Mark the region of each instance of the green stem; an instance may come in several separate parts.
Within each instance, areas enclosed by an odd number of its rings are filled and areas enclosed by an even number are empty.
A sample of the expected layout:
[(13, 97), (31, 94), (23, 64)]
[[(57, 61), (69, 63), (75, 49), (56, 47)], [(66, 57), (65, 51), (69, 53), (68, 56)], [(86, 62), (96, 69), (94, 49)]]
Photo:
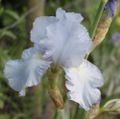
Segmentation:
[[(54, 114), (54, 118), (52, 119), (59, 119), (60, 113), (61, 112), (56, 109), (55, 113)], [(65, 104), (67, 100), (67, 96), (65, 94), (64, 99), (64, 104)]]
[(93, 39), (98, 25), (104, 10), (107, 0), (106, 1), (104, 0), (105, 1), (101, 0), (101, 2), (97, 12), (96, 16), (92, 25), (93, 26), (90, 30), (90, 35), (92, 39)]
[(54, 113), (54, 118), (52, 119), (58, 119), (59, 115), (58, 111), (56, 109), (55, 115)]
[(104, 112), (103, 109), (101, 109), (94, 115), (96, 116), (92, 117), (88, 114), (90, 113), (86, 113), (85, 118), (83, 119), (98, 119), (96, 118)]
[(77, 119), (79, 107), (79, 105), (77, 103), (74, 115), (72, 119)]

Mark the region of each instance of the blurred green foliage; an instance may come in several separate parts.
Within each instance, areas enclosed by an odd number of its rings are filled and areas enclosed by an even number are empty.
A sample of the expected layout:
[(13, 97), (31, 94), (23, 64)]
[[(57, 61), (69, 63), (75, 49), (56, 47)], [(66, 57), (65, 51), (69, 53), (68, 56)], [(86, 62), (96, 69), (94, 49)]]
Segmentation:
[[(27, 21), (26, 17), (30, 14), (27, 7), (29, 0), (0, 0), (0, 119), (34, 119), (33, 115), (34, 115), (35, 104), (36, 102), (37, 97), (40, 97), (40, 101), (41, 105), (39, 105), (41, 108), (41, 115), (47, 114), (45, 112), (49, 107), (47, 106), (50, 99), (49, 98), (47, 92), (47, 82), (46, 77), (43, 81), (41, 85), (39, 93), (33, 95), (32, 91), (27, 91), (27, 96), (23, 97), (19, 97), (17, 93), (12, 90), (8, 85), (3, 73), (4, 65), (8, 60), (13, 59), (20, 58), (22, 51), (26, 48), (31, 45), (28, 33), (26, 28), (27, 26)], [(118, 10), (119, 14), (114, 19), (108, 34), (106, 38), (102, 44), (94, 50), (90, 57), (90, 60), (100, 67), (104, 75), (105, 80), (105, 84), (102, 88), (102, 105), (103, 105), (109, 100), (115, 98), (120, 98), (120, 47), (115, 46), (112, 42), (111, 39), (112, 35), (116, 32), (120, 32), (120, 24), (116, 23), (116, 18), (120, 17), (120, 13)], [(101, 1), (95, 0), (46, 0), (44, 9), (45, 11), (45, 15), (54, 15), (55, 13), (56, 8), (61, 7), (67, 10), (67, 11), (80, 12), (85, 18), (83, 23), (88, 29), (89, 30), (95, 17), (96, 11), (98, 9), (99, 3)], [(85, 114), (84, 110), (77, 108), (75, 111), (74, 105), (70, 114), (69, 110), (70, 111), (67, 107), (65, 110), (66, 111), (62, 113), (62, 119), (70, 119), (75, 115), (76, 115), (75, 119), (84, 118), (84, 114)], [(119, 114), (115, 114), (117, 115), (114, 115), (113, 119), (118, 119), (120, 118)], [(102, 119), (107, 119), (107, 117), (105, 117), (103, 115)]]

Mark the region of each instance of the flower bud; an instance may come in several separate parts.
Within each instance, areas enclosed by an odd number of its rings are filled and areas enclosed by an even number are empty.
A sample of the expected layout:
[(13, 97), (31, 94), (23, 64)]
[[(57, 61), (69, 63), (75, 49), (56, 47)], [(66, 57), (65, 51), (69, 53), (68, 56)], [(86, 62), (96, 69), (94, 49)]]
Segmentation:
[(49, 89), (48, 90), (49, 94), (55, 105), (58, 109), (63, 109), (64, 107), (64, 103), (63, 98), (61, 94), (60, 89), (58, 87), (58, 83), (61, 73), (61, 69), (57, 67), (51, 66), (51, 67), (48, 71), (48, 75), (49, 85)]
[(96, 31), (96, 33), (93, 39), (93, 49), (101, 43), (104, 39), (110, 27), (112, 20), (112, 19), (116, 12), (117, 6), (117, 4), (118, 0), (108, 0), (108, 1), (105, 8), (104, 13), (104, 14), (101, 19), (99, 23), (98, 27)]
[(118, 0), (108, 0), (107, 5), (106, 3), (106, 8), (108, 16), (113, 17), (114, 16), (116, 12), (116, 8), (118, 3)]
[(103, 109), (106, 113), (106, 111), (109, 112), (119, 112), (120, 110), (120, 99), (113, 99), (109, 101), (103, 106)]
[(94, 48), (100, 44), (104, 39), (109, 29), (110, 25), (112, 21), (112, 18), (110, 17), (103, 17), (100, 22), (97, 29), (95, 36), (93, 39), (93, 48)]

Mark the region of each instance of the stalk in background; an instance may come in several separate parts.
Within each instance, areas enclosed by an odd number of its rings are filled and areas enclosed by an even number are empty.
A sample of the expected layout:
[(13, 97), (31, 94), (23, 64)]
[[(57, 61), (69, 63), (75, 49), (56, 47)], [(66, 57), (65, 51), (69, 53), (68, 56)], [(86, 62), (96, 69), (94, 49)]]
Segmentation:
[(30, 31), (32, 28), (32, 24), (35, 18), (41, 16), (45, 15), (44, 14), (44, 12), (45, 0), (28, 0), (28, 9), (31, 10), (32, 8), (32, 10), (31, 14), (28, 15), (27, 20), (27, 30), (29, 34), (30, 32)]
[[(44, 12), (45, 0), (28, 0), (27, 4), (28, 8), (28, 10), (32, 10), (32, 11), (27, 17), (26, 27), (28, 35), (29, 38), (30, 35), (29, 34), (31, 30), (34, 19), (39, 16), (43, 16), (44, 14)], [(40, 86), (35, 86), (37, 87), (32, 87), (32, 88), (29, 93), (29, 95), (31, 95), (35, 94), (36, 98), (36, 101), (33, 103), (35, 103), (34, 106), (34, 113), (33, 111), (34, 115), (33, 118), (36, 119), (40, 118), (41, 116), (41, 112), (42, 112), (41, 108), (40, 104), (41, 106), (41, 101), (40, 103), (41, 97), (39, 96), (41, 88)], [(28, 47), (30, 45), (31, 47), (31, 43), (29, 41), (27, 44)]]

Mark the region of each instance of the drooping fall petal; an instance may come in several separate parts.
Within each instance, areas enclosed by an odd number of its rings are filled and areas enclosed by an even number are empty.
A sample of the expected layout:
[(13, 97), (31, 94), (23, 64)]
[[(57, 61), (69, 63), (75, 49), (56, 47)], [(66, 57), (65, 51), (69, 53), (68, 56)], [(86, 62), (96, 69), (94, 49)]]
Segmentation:
[(78, 67), (74, 68), (70, 68), (66, 69), (65, 67), (66, 77), (67, 81), (66, 82), (66, 87), (68, 90), (68, 95), (69, 99), (78, 103), (79, 103), (80, 106), (86, 110), (89, 110), (92, 105), (100, 102), (100, 98), (101, 94), (98, 88), (102, 86), (103, 84), (103, 78), (101, 73), (99, 69), (94, 65), (88, 61), (87, 60), (83, 60), (83, 63)]
[(25, 88), (26, 87), (30, 87), (36, 85), (38, 85), (40, 82), (43, 75), (48, 68), (50, 63), (45, 61), (41, 59), (41, 55), (36, 52), (36, 54), (32, 48), (29, 49), (24, 51), (23, 56), (24, 59), (18, 60), (12, 60), (7, 62), (5, 66), (4, 73), (5, 73), (5, 77), (6, 77), (11, 88), (12, 88), (17, 91), (21, 92), (22, 90), (22, 93)]

